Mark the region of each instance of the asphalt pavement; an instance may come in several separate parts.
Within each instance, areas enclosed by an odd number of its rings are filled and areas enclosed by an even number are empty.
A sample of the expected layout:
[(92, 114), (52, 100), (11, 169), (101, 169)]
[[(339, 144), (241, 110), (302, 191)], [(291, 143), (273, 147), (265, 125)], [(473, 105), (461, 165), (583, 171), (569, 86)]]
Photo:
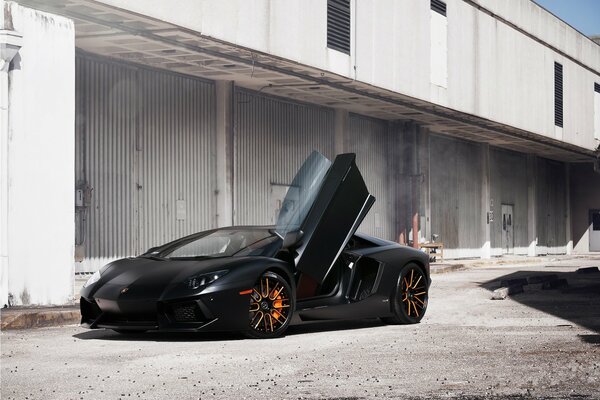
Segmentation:
[[(377, 320), (313, 323), (293, 326), (285, 337), (271, 340), (250, 340), (231, 334), (142, 334), (127, 336), (104, 330), (89, 331), (74, 325), (61, 327), (5, 331), (1, 335), (1, 399), (221, 399), (240, 398), (257, 399), (468, 398), (579, 398), (600, 399), (600, 273), (577, 274), (578, 267), (600, 265), (600, 259), (581, 258), (536, 265), (500, 265), (473, 268), (434, 276), (427, 315), (420, 325), (386, 326)], [(492, 293), (505, 279), (519, 279), (551, 274), (567, 281), (568, 287), (543, 289), (541, 285), (526, 285), (523, 293), (512, 295), (504, 300), (491, 300)]]

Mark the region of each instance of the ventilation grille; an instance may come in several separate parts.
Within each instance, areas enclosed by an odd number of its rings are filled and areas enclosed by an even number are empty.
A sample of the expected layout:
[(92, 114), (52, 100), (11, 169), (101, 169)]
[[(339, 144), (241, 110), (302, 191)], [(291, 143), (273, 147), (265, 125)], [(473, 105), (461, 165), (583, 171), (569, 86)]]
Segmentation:
[(175, 304), (172, 307), (172, 311), (175, 322), (199, 322), (204, 319), (203, 315), (198, 305), (194, 302), (187, 303)]
[(350, 0), (328, 0), (327, 5), (327, 47), (350, 55)]
[(554, 75), (555, 93), (554, 97), (555, 119), (555, 125), (559, 127), (563, 127), (563, 66), (555, 61), (554, 66)]
[(594, 88), (595, 92), (600, 93), (600, 84), (598, 83), (594, 83)]
[(444, 16), (446, 16), (446, 5), (443, 1), (439, 0), (431, 0), (431, 10), (432, 10)]

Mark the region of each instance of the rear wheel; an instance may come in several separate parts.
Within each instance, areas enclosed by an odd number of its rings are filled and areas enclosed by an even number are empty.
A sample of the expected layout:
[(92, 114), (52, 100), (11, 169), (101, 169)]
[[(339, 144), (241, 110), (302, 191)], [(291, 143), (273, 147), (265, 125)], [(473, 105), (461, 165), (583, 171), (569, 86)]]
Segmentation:
[(426, 311), (428, 302), (428, 289), (427, 278), (423, 270), (417, 265), (413, 263), (409, 263), (403, 267), (399, 275), (397, 286), (392, 296), (392, 309), (394, 314), (392, 317), (384, 318), (384, 322), (394, 324), (409, 324), (418, 323), (423, 317)]
[(252, 338), (272, 338), (280, 336), (288, 328), (294, 309), (294, 300), (289, 283), (282, 277), (274, 272), (268, 271), (263, 274), (255, 285), (250, 296), (249, 313), (249, 327), (245, 334)]

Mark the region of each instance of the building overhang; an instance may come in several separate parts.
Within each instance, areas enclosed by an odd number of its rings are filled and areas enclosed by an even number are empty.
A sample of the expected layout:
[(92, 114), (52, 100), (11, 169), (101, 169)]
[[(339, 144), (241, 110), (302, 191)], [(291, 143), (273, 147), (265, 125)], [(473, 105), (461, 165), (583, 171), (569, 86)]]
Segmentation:
[(348, 111), (391, 121), (414, 121), (433, 132), (522, 152), (562, 161), (577, 162), (590, 162), (598, 157), (598, 152), (545, 136), (418, 99), (269, 54), (227, 43), (191, 30), (122, 9), (115, 8), (90, 0), (19, 0), (20, 4), (72, 18), (76, 28), (76, 46), (83, 51), (119, 60), (212, 80), (234, 81), (237, 86), (285, 98)]

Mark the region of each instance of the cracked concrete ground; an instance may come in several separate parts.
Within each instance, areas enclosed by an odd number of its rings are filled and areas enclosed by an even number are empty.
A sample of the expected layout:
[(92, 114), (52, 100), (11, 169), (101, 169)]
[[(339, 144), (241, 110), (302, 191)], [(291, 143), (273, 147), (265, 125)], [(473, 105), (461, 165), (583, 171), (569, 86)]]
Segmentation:
[[(74, 326), (3, 332), (1, 338), (1, 398), (6, 399), (178, 399), (239, 398), (264, 399), (333, 398), (337, 399), (386, 398), (600, 398), (600, 274), (582, 275), (573, 272), (581, 266), (600, 265), (600, 259), (564, 260), (550, 265), (526, 266), (504, 265), (472, 269), (434, 276), (428, 313), (421, 324), (409, 326), (386, 326), (377, 321), (311, 323), (292, 327), (285, 337), (272, 340), (247, 340), (234, 335), (144, 334), (126, 337), (110, 331), (90, 331)], [(530, 290), (501, 301), (489, 300), (499, 278), (551, 273), (566, 277), (571, 287), (565, 290)]]

